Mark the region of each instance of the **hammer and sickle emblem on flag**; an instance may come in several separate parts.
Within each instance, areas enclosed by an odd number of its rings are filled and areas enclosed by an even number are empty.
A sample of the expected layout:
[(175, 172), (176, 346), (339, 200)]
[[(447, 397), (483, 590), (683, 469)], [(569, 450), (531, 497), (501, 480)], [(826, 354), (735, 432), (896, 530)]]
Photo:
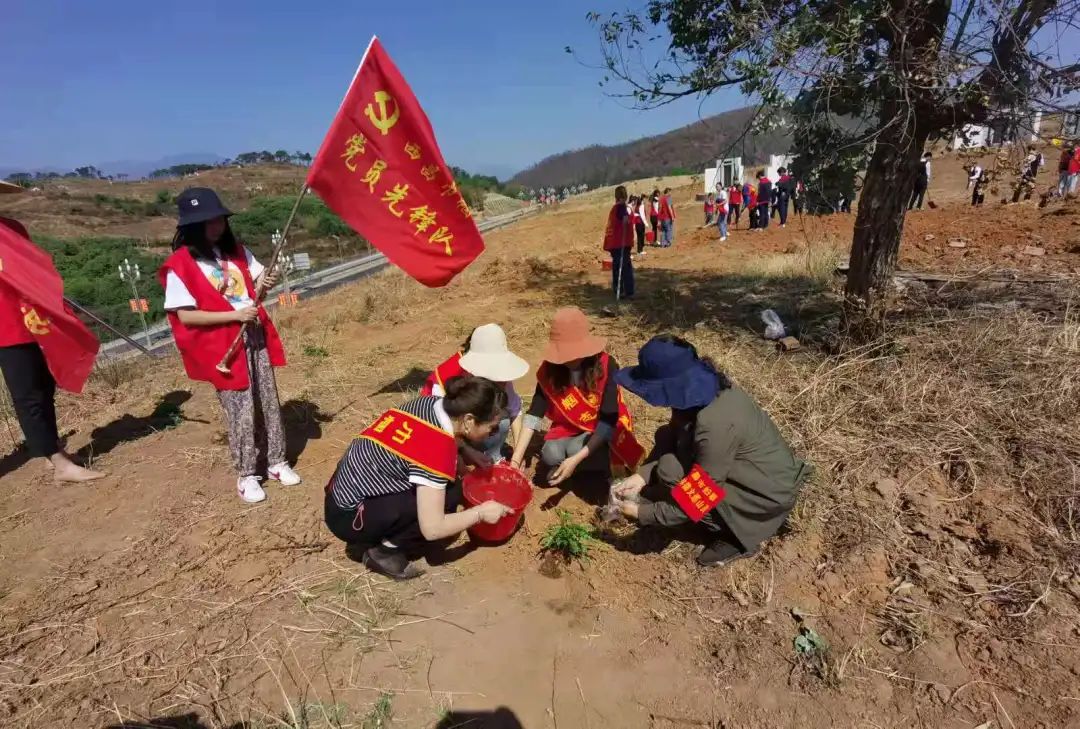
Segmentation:
[[(388, 134), (390, 129), (397, 123), (400, 115), (400, 109), (397, 103), (390, 94), (382, 90), (377, 90), (374, 95), (374, 102), (366, 105), (365, 114), (376, 128), (380, 130), (383, 136)], [(392, 104), (393, 112), (388, 114), (388, 104)], [(375, 109), (376, 104), (379, 108), (377, 113)]]
[(44, 336), (50, 333), (48, 319), (43, 318), (38, 314), (34, 308), (28, 308), (24, 306), (22, 308), (24, 324), (29, 332), (36, 336)]

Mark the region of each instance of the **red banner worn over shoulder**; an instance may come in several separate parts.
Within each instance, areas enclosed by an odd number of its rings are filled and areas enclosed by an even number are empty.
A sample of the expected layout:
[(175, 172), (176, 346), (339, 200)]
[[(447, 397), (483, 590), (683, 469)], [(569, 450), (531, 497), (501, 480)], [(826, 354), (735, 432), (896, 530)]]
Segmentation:
[[(564, 420), (584, 432), (593, 433), (599, 418), (600, 394), (583, 392), (580, 388), (572, 386), (562, 391), (557, 391), (547, 374), (547, 367), (542, 364), (537, 373), (537, 381), (549, 404), (548, 418), (554, 420), (552, 416), (559, 415)], [(646, 454), (633, 432), (633, 419), (623, 399), (621, 388), (617, 390), (619, 416), (609, 444), (609, 460), (613, 470), (624, 470), (631, 473), (637, 469)], [(602, 393), (606, 384), (606, 375), (597, 384), (597, 390)], [(604, 359), (602, 369), (606, 372), (607, 368), (606, 359), (607, 355), (603, 355)]]
[(482, 253), (485, 247), (470, 210), (440, 152), (430, 122), (406, 82), (376, 37), (371, 43), (308, 174), (307, 183), (329, 207), (409, 275), (428, 287), (442, 287)]
[(31, 241), (0, 223), (0, 285), (11, 295), (2, 297), (5, 301), (17, 301), (24, 324), (42, 350), (50, 371), (58, 386), (74, 393), (81, 392), (93, 367), (99, 347), (98, 340), (67, 306), (63, 299), (63, 282), (49, 255), (35, 246)]
[(699, 522), (726, 497), (726, 493), (704, 469), (695, 464), (688, 475), (673, 488), (672, 495), (675, 501), (689, 517), (694, 522)]
[(454, 436), (421, 419), (397, 409), (387, 411), (361, 433), (359, 437), (369, 440), (409, 462), (450, 480), (454, 478), (457, 465), (457, 444)]

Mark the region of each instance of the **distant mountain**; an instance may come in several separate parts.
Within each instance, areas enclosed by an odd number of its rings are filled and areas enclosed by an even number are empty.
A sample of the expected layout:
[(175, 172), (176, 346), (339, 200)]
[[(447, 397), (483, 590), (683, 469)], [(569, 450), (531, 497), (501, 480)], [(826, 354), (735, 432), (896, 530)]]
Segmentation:
[(719, 156), (741, 156), (746, 166), (767, 161), (769, 154), (785, 154), (791, 146), (790, 135), (780, 132), (740, 139), (754, 115), (755, 108), (743, 108), (716, 115), (664, 134), (648, 137), (614, 146), (596, 145), (551, 156), (514, 176), (510, 181), (530, 188), (585, 183), (596, 186), (667, 174), (680, 169), (698, 172), (714, 164)]
[(124, 160), (103, 162), (96, 166), (107, 175), (126, 174), (131, 178), (139, 178), (147, 176), (152, 171), (182, 164), (205, 164), (214, 165), (224, 162), (227, 158), (214, 153), (202, 152), (204, 153), (187, 153), (171, 155), (155, 160)]
[[(127, 160), (109, 161), (98, 163), (88, 162), (106, 175), (117, 175), (124, 174), (133, 179), (142, 178), (155, 170), (182, 164), (218, 164), (228, 159), (217, 154), (216, 153), (186, 153), (166, 156), (156, 160)], [(11, 174), (20, 172), (64, 174), (72, 170), (53, 166), (35, 167), (30, 169), (18, 167), (0, 166), (0, 179), (4, 179)]]

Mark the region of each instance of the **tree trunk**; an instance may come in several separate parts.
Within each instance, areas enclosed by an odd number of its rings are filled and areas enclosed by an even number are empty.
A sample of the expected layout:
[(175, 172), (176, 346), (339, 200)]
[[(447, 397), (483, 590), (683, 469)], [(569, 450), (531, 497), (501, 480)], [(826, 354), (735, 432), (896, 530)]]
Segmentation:
[(904, 125), (896, 121), (878, 139), (865, 176), (865, 183), (860, 196), (850, 257), (850, 265), (845, 290), (845, 315), (847, 332), (858, 340), (865, 341), (880, 335), (886, 308), (888, 287), (896, 265), (905, 215), (915, 187), (917, 166), (929, 133), (915, 129), (913, 123)]
[(890, 0), (896, 32), (890, 39), (889, 60), (891, 89), (887, 92), (878, 118), (884, 123), (868, 166), (858, 208), (845, 293), (845, 321), (847, 333), (858, 342), (867, 342), (880, 335), (883, 329), (889, 283), (896, 264), (905, 216), (915, 185), (918, 163), (930, 134), (949, 125), (937, 118), (936, 103), (931, 87), (951, 4), (948, 0)]

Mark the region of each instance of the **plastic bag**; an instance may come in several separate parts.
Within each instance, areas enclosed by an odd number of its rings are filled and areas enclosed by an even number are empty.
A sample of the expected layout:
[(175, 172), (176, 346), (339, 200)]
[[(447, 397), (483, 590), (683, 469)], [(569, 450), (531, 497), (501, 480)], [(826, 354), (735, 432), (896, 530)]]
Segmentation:
[(760, 317), (766, 326), (764, 337), (769, 340), (779, 340), (786, 336), (786, 329), (782, 321), (775, 311), (771, 309), (762, 310)]
[(620, 498), (615, 491), (623, 484), (624, 479), (620, 479), (613, 482), (609, 490), (608, 503), (603, 506), (598, 508), (597, 515), (600, 522), (605, 523), (613, 523), (626, 521), (622, 511), (622, 504), (629, 503), (639, 502), (640, 500), (637, 494), (632, 495), (627, 498)]

